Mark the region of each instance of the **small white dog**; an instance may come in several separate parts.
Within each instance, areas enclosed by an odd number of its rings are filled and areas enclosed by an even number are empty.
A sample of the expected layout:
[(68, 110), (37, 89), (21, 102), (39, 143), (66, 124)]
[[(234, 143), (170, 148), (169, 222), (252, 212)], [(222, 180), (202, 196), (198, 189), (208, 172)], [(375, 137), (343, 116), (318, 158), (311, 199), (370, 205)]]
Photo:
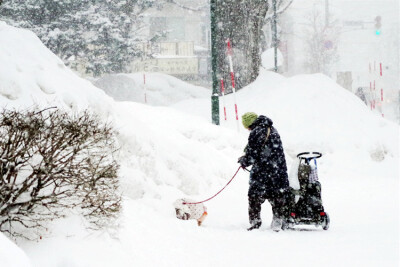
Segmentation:
[(188, 204), (191, 203), (195, 203), (196, 201), (189, 199), (179, 199), (174, 202), (174, 206), (176, 211), (176, 216), (178, 219), (185, 220), (193, 219), (197, 220), (198, 226), (201, 226), (207, 215), (207, 210), (205, 206), (201, 203), (193, 204)]

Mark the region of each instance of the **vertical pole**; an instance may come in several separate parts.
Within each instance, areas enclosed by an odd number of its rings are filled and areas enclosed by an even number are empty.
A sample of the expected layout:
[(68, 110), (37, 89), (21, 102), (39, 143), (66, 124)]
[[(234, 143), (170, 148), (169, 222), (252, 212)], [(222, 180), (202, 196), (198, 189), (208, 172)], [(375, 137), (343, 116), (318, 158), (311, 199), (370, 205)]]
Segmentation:
[(235, 113), (236, 115), (237, 129), (239, 132), (239, 124), (238, 111), (236, 97), (235, 81), (235, 77), (233, 68), (232, 55), (233, 55), (232, 48), (231, 44), (229, 39), (228, 38), (227, 43), (228, 57), (230, 70), (231, 80), (233, 94), (234, 100)]
[(373, 84), (373, 109), (375, 109), (376, 105), (375, 107), (376, 101), (376, 82), (374, 79)]
[(212, 123), (216, 125), (220, 125), (219, 112), (219, 96), (218, 91), (217, 68), (217, 58), (218, 54), (217, 52), (216, 35), (217, 31), (216, 18), (216, 0), (211, 0), (210, 3), (211, 28), (211, 48), (212, 82), (212, 94), (211, 98), (212, 118)]
[(278, 70), (278, 60), (277, 49), (278, 45), (277, 34), (277, 16), (276, 11), (277, 13), (277, 9), (276, 4), (277, 6), (276, 0), (273, 0), (273, 38), (274, 56), (274, 71), (277, 72)]

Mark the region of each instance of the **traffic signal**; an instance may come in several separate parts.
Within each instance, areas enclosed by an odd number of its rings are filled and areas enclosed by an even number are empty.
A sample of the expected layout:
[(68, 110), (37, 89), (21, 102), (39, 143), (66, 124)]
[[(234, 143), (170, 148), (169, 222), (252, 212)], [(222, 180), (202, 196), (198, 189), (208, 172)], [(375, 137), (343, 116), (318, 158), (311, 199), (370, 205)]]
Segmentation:
[(381, 16), (376, 16), (375, 21), (375, 33), (376, 35), (380, 35), (381, 33), (381, 25), (382, 27), (381, 21), (381, 19), (382, 21)]

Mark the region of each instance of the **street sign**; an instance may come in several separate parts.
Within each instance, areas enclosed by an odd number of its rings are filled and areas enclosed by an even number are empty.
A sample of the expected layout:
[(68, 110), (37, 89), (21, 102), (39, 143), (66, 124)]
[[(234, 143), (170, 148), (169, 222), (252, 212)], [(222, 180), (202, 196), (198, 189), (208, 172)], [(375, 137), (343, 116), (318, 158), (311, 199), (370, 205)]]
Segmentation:
[(363, 28), (364, 26), (364, 22), (362, 21), (344, 21), (344, 26), (349, 27), (359, 27)]
[(326, 49), (332, 49), (333, 47), (333, 42), (330, 40), (328, 40), (324, 42), (324, 45)]

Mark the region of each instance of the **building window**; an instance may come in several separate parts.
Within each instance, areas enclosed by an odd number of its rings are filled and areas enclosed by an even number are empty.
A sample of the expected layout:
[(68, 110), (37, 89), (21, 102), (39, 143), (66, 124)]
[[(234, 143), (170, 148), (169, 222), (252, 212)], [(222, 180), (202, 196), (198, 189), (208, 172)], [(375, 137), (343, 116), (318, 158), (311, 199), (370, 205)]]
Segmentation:
[[(151, 38), (154, 38), (156, 36), (163, 36), (165, 33), (167, 29), (167, 18), (165, 17), (151, 17), (150, 20), (150, 34)], [(163, 37), (162, 39), (164, 39)]]
[(169, 41), (184, 41), (185, 39), (185, 21), (183, 17), (168, 17), (167, 20), (167, 30), (168, 32), (167, 37)]

